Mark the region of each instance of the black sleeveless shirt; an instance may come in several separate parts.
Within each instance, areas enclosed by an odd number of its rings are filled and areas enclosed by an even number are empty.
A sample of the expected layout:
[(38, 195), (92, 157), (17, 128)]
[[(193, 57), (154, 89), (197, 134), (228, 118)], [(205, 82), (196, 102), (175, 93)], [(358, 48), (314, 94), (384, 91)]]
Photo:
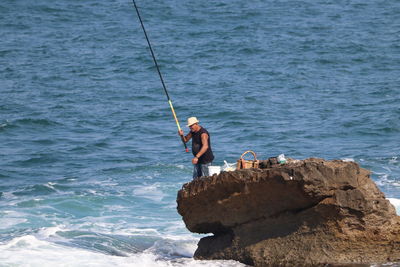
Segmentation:
[(209, 163), (213, 161), (214, 157), (211, 146), (211, 140), (210, 136), (208, 132), (205, 128), (201, 127), (201, 129), (197, 132), (191, 132), (192, 136), (192, 152), (195, 157), (199, 151), (200, 151), (202, 147), (201, 136), (205, 132), (208, 136), (208, 146), (209, 146), (205, 153), (199, 158), (198, 163), (201, 164), (205, 164)]

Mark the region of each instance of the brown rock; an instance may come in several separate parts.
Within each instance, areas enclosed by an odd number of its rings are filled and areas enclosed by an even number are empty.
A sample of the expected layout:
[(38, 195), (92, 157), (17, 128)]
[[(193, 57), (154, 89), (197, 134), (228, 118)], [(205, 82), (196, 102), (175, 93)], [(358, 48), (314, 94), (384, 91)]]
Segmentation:
[(396, 215), (394, 208), (370, 178), (370, 173), (354, 162), (330, 161), (313, 158), (301, 161), (290, 161), (286, 164), (264, 169), (250, 169), (226, 172), (210, 177), (202, 177), (184, 185), (178, 193), (178, 210), (189, 230), (198, 233), (211, 233), (215, 235), (202, 238), (195, 253), (196, 259), (234, 259), (249, 265), (262, 266), (323, 266), (327, 264), (372, 263), (400, 262), (400, 217)]

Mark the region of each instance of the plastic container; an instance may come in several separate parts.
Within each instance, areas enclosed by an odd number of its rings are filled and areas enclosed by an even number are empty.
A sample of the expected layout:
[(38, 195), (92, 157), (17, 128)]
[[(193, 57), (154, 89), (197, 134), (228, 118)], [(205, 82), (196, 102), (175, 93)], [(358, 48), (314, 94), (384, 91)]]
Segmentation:
[(209, 176), (211, 176), (215, 174), (219, 174), (221, 171), (221, 167), (219, 166), (208, 166)]
[(277, 158), (278, 162), (281, 164), (285, 164), (286, 163), (286, 159), (284, 154), (280, 154)]
[(222, 168), (223, 171), (232, 171), (236, 170), (236, 163), (228, 163), (228, 162), (224, 160), (224, 166)]

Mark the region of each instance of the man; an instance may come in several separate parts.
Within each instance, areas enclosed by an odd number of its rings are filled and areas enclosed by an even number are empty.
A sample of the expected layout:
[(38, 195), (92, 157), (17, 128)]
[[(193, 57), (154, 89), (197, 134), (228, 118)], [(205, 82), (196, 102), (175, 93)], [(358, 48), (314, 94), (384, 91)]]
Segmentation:
[(190, 132), (185, 136), (183, 130), (178, 131), (178, 133), (183, 139), (185, 143), (192, 139), (192, 152), (194, 156), (192, 160), (194, 167), (193, 175), (193, 179), (198, 177), (205, 176), (209, 176), (208, 166), (210, 166), (214, 158), (211, 146), (210, 136), (207, 130), (198, 124), (199, 122), (196, 117), (189, 117), (187, 126), (190, 128)]

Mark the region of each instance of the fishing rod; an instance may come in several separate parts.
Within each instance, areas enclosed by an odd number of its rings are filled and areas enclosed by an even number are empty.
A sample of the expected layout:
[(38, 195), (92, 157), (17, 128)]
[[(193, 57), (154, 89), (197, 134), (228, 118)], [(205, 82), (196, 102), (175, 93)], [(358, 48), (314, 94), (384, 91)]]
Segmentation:
[[(135, 0), (132, 0), (138, 17), (142, 28), (149, 47), (153, 60), (160, 78), (164, 91), (166, 95), (173, 115), (177, 126), (178, 130), (181, 131), (181, 128), (172, 103), (165, 84), (159, 67), (154, 53), (151, 45), (146, 31), (141, 17), (137, 6)], [(185, 148), (185, 152), (189, 152), (183, 136), (181, 136), (181, 139)]]

